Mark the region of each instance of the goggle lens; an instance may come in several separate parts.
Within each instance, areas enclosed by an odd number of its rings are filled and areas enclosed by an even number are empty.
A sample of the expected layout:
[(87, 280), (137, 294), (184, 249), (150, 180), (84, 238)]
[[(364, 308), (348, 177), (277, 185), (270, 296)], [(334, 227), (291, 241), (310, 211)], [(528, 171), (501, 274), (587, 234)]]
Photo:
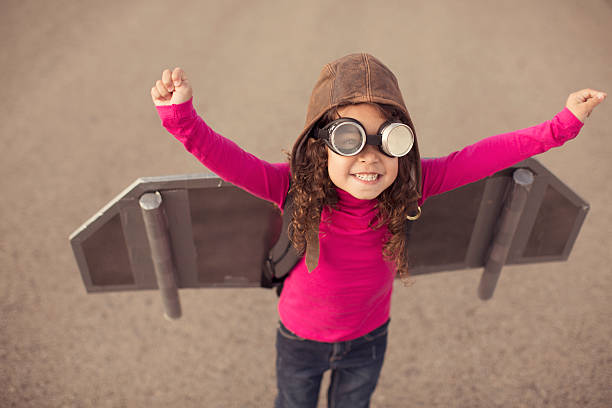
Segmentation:
[(337, 149), (339, 153), (348, 156), (353, 155), (359, 152), (365, 143), (364, 138), (365, 135), (361, 133), (360, 129), (354, 124), (350, 123), (343, 123), (335, 129), (334, 129), (332, 141), (333, 146)]
[(411, 149), (414, 143), (414, 139), (410, 128), (404, 125), (399, 125), (390, 130), (387, 136), (387, 141), (386, 146), (390, 155), (398, 157), (402, 156), (408, 153)]

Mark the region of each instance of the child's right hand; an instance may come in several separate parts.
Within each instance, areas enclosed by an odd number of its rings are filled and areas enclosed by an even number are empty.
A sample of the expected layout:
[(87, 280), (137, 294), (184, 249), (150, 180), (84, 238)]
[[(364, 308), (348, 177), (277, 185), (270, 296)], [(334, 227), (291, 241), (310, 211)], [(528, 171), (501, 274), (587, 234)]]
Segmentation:
[(188, 101), (192, 96), (192, 88), (184, 72), (181, 68), (177, 67), (172, 72), (168, 69), (163, 71), (161, 80), (157, 80), (156, 84), (151, 90), (151, 94), (153, 102), (156, 106), (160, 106), (178, 104)]

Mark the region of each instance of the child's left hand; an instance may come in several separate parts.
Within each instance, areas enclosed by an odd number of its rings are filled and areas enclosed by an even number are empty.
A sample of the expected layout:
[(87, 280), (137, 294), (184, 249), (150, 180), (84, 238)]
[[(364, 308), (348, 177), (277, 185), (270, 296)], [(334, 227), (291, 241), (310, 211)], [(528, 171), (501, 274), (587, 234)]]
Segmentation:
[(570, 94), (565, 105), (580, 121), (584, 123), (585, 119), (590, 116), (593, 109), (602, 102), (607, 96), (607, 94), (603, 92), (590, 89), (584, 89)]

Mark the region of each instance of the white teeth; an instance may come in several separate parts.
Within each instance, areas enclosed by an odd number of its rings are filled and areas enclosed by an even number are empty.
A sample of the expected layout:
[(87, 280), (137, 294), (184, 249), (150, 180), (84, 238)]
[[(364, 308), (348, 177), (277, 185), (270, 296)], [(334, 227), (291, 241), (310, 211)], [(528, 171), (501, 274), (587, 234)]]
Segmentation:
[(355, 178), (356, 177), (361, 180), (366, 181), (373, 181), (377, 179), (378, 175), (379, 174), (355, 174)]

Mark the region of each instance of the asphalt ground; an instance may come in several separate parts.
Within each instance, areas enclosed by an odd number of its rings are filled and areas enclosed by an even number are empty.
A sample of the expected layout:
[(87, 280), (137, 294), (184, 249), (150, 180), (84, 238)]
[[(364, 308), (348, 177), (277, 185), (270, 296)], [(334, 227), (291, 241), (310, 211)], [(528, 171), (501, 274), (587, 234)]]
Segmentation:
[[(0, 49), (3, 95), (0, 102), (2, 156), (0, 172), (0, 405), (8, 407), (271, 407), (275, 393), (274, 343), (277, 320), (275, 293), (263, 289), (181, 290), (184, 317), (172, 323), (163, 319), (159, 294), (154, 291), (86, 295), (67, 236), (138, 177), (203, 172), (202, 166), (162, 128), (150, 99), (149, 90), (164, 68), (183, 67), (194, 84), (196, 110), (218, 131), (265, 160), (279, 162), (303, 126), (308, 98), (322, 65), (350, 52), (370, 52), (395, 71), (417, 131), (423, 156), (442, 156), (484, 137), (526, 127), (548, 120), (564, 107), (568, 94), (586, 87), (612, 92), (612, 3), (608, 1), (465, 1), (311, 2), (28, 1), (4, 0), (0, 20)], [(568, 262), (505, 267), (493, 299), (484, 303), (475, 296), (481, 269), (418, 276), (412, 288), (395, 287), (387, 358), (372, 407), (606, 407), (612, 406), (612, 214), (611, 153), (612, 104), (607, 100), (591, 115), (577, 139), (536, 158), (592, 205)]]

